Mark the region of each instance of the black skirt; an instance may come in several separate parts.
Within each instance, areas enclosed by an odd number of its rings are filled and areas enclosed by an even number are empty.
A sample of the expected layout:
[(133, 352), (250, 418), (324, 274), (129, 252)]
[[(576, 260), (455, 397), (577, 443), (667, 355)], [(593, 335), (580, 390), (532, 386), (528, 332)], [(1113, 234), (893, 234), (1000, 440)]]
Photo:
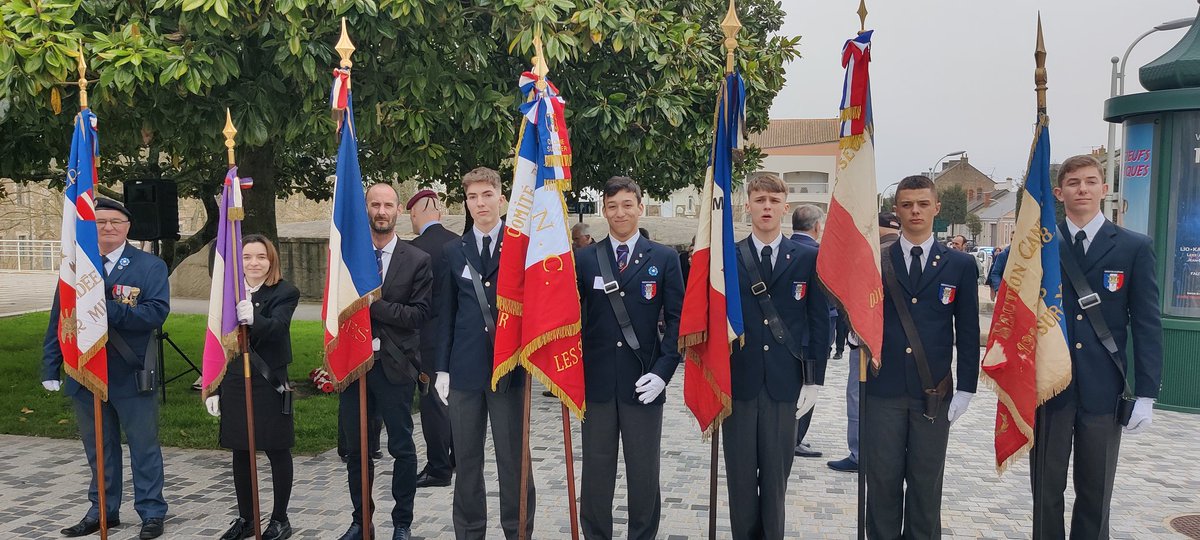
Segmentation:
[[(253, 401), (256, 450), (276, 450), (293, 448), (295, 440), (293, 415), (282, 414), (283, 398), (252, 366), (251, 371), (251, 392)], [(220, 446), (234, 450), (248, 450), (246, 411), (243, 374), (239, 358), (235, 358), (230, 364), (220, 386)]]

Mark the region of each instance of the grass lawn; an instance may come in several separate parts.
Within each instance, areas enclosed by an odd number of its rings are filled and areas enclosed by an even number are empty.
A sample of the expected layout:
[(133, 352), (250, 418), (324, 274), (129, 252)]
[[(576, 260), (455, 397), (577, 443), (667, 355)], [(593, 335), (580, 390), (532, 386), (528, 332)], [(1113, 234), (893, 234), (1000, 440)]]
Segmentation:
[[(78, 432), (69, 398), (59, 393), (46, 392), (40, 385), (42, 344), (48, 322), (48, 311), (0, 319), (0, 411), (0, 433), (78, 439)], [(322, 328), (318, 321), (293, 321), (291, 328), (294, 358), (289, 373), (296, 391), (294, 407), (297, 453), (306, 454), (318, 453), (336, 446), (338, 397), (334, 394), (325, 395), (318, 392), (307, 378), (309, 372), (322, 364)], [(218, 420), (205, 412), (199, 393), (190, 389), (196, 374), (189, 374), (169, 384), (167, 390), (167, 400), (160, 410), (160, 439), (164, 446), (191, 448), (218, 448)], [(196, 364), (200, 364), (206, 315), (173, 315), (166, 320), (165, 331)], [(181, 373), (187, 365), (168, 344), (164, 352), (167, 378)]]

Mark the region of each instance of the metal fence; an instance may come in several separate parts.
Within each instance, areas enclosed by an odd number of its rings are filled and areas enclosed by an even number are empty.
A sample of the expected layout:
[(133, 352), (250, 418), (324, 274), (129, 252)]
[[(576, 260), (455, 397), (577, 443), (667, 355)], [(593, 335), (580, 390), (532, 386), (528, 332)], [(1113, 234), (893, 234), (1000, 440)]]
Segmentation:
[(40, 272), (54, 272), (58, 271), (61, 255), (60, 241), (54, 240), (19, 240), (0, 240), (0, 270), (6, 270)]

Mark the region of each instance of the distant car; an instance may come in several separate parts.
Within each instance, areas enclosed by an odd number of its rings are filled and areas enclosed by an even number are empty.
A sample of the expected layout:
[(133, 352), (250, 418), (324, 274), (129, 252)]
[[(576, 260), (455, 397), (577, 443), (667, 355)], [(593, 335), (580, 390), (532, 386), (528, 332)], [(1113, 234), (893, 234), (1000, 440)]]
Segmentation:
[(996, 252), (996, 248), (992, 246), (977, 246), (975, 251), (985, 253), (990, 256), (994, 256), (995, 252)]

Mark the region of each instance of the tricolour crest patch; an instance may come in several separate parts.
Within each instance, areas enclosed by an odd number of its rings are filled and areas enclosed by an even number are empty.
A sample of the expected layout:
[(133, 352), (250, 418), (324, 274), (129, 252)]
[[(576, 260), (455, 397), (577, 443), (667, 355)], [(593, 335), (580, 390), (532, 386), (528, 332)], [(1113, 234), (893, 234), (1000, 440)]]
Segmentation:
[(939, 299), (945, 306), (950, 304), (956, 299), (956, 286), (941, 284), (939, 291)]
[(807, 282), (794, 282), (793, 287), (793, 298), (798, 301), (802, 299), (806, 296), (807, 292)]
[(1122, 271), (1116, 271), (1106, 270), (1104, 273), (1104, 285), (1105, 289), (1111, 292), (1117, 292), (1125, 285), (1125, 273)]
[(647, 300), (651, 300), (655, 298), (657, 294), (657, 283), (654, 281), (643, 281), (641, 284), (641, 292), (643, 297)]

